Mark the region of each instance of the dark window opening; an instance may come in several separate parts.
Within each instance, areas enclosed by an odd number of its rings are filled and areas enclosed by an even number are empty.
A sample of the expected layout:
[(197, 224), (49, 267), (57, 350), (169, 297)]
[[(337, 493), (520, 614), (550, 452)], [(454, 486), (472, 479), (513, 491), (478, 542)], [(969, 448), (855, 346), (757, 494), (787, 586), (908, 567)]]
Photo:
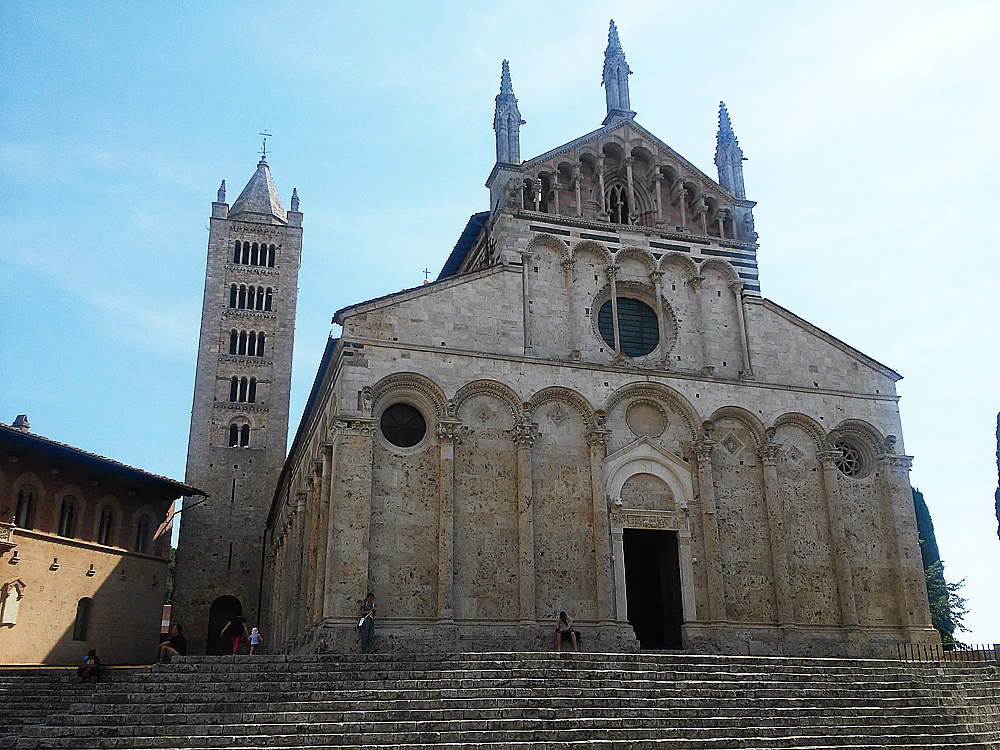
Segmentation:
[[(620, 296), (617, 300), (618, 311), (619, 341), (622, 353), (630, 357), (643, 356), (652, 352), (658, 346), (659, 340), (658, 321), (654, 310), (640, 300)], [(600, 309), (598, 315), (598, 329), (603, 339), (609, 346), (614, 347), (614, 331), (612, 301), (608, 300)]]
[(420, 411), (411, 405), (403, 403), (397, 403), (388, 407), (383, 413), (380, 420), (380, 427), (383, 435), (388, 442), (398, 447), (407, 448), (417, 445), (424, 437), (426, 433), (426, 423)]
[(241, 243), (238, 241), (236, 241), (234, 250), (233, 259), (233, 263), (239, 263), (241, 255)]
[(238, 402), (238, 393), (239, 379), (235, 376), (233, 376), (230, 381), (229, 402)]
[(150, 522), (148, 516), (142, 515), (137, 522), (134, 550), (139, 553), (143, 554), (148, 553), (150, 537)]
[(233, 283), (230, 288), (229, 301), (229, 308), (237, 308), (237, 286)]
[(229, 436), (228, 443), (229, 447), (237, 447), (239, 443), (239, 426), (236, 424), (231, 424), (229, 430)]
[(269, 245), (268, 261), (267, 265), (272, 268), (275, 266), (276, 248), (274, 244)]
[(229, 353), (233, 355), (238, 354), (238, 336), (237, 331), (233, 330), (230, 333), (230, 340)]
[(240, 429), (240, 447), (248, 447), (250, 443), (250, 427), (248, 424), (244, 424)]
[(97, 540), (100, 545), (112, 545), (113, 527), (113, 513), (112, 509), (108, 507), (104, 507), (101, 512), (98, 530)]
[(73, 641), (87, 641), (92, 603), (92, 599), (88, 597), (79, 599), (77, 607), (73, 630)]
[(72, 496), (65, 496), (62, 502), (57, 533), (62, 536), (70, 537), (74, 536), (75, 526), (76, 499)]
[(18, 494), (14, 522), (17, 527), (25, 529), (31, 529), (34, 527), (35, 505), (35, 489), (30, 485), (24, 485), (19, 489)]
[(628, 200), (626, 190), (623, 186), (617, 185), (611, 188), (608, 197), (608, 208), (611, 223), (625, 224), (629, 224), (629, 211)]
[(267, 312), (272, 310), (273, 296), (272, 288), (266, 288), (264, 308)]
[(676, 532), (626, 529), (623, 534), (626, 584), (627, 616), (643, 649), (676, 649), (682, 647), (681, 634), (683, 616)]

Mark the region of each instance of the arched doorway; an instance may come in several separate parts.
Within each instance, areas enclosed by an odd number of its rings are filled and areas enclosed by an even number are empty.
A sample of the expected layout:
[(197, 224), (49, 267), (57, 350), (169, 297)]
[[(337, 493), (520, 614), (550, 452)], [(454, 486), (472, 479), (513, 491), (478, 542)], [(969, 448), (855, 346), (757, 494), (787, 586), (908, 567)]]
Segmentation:
[(226, 595), (214, 600), (210, 608), (208, 631), (206, 639), (206, 653), (210, 655), (222, 655), (232, 653), (232, 648), (229, 639), (221, 635), (221, 631), (227, 622), (237, 615), (242, 615), (242, 606), (238, 599), (232, 596)]

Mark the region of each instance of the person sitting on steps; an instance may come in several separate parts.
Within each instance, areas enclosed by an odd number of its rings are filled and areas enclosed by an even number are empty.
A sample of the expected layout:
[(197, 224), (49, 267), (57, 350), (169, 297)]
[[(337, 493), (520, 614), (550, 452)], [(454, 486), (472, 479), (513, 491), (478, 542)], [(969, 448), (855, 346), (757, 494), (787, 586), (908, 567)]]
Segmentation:
[(579, 633), (573, 627), (572, 620), (565, 611), (560, 611), (557, 621), (555, 631), (555, 651), (561, 651), (561, 643), (565, 640), (569, 640), (574, 651), (579, 651)]
[(181, 655), (186, 655), (186, 639), (183, 633), (182, 627), (178, 624), (174, 624), (171, 629), (171, 635), (165, 640), (158, 644), (158, 661), (161, 663), (169, 663), (174, 656)]

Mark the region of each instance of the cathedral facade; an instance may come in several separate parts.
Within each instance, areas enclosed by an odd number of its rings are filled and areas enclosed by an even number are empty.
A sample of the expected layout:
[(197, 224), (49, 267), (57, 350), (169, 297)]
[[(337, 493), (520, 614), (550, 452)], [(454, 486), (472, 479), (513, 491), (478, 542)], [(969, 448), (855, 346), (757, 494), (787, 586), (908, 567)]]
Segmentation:
[[(489, 177), (490, 209), (472, 216), (435, 282), (337, 310), (342, 335), (328, 342), (303, 418), (278, 478), (263, 537), (263, 624), (275, 650), (355, 650), (359, 607), (368, 590), (378, 598), (377, 649), (488, 650), (545, 648), (559, 610), (574, 617), (587, 651), (679, 648), (738, 653), (876, 654), (900, 641), (933, 641), (895, 391), (899, 374), (760, 295), (753, 207), (745, 192), (741, 151), (725, 107), (721, 106), (714, 180), (636, 122), (629, 98), (629, 69), (613, 23), (603, 65), (607, 115), (600, 128), (539, 156), (522, 161), (518, 136), (522, 122), (506, 61), (495, 106), (496, 163)], [(207, 488), (209, 479), (191, 475), (187, 481)], [(213, 377), (226, 388), (212, 353)]]

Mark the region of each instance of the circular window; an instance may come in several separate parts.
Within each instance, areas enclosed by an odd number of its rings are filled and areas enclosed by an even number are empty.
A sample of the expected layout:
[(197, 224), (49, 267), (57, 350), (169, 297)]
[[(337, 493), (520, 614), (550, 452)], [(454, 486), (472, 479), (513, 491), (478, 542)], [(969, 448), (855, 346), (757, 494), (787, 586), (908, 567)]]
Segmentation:
[(380, 421), (381, 432), (388, 442), (398, 447), (407, 448), (417, 445), (424, 437), (426, 433), (426, 424), (423, 416), (419, 410), (409, 404), (397, 403), (388, 407), (382, 414)]
[(835, 464), (840, 471), (848, 477), (857, 478), (864, 476), (867, 472), (868, 466), (865, 455), (857, 446), (845, 440), (838, 440), (834, 445), (835, 450), (840, 454), (835, 459)]
[[(630, 357), (637, 357), (649, 354), (659, 345), (659, 328), (656, 313), (650, 306), (637, 299), (626, 297), (617, 297), (619, 338), (621, 352)], [(614, 348), (614, 331), (612, 301), (608, 300), (601, 307), (598, 314), (598, 330), (604, 340), (610, 347)]]

